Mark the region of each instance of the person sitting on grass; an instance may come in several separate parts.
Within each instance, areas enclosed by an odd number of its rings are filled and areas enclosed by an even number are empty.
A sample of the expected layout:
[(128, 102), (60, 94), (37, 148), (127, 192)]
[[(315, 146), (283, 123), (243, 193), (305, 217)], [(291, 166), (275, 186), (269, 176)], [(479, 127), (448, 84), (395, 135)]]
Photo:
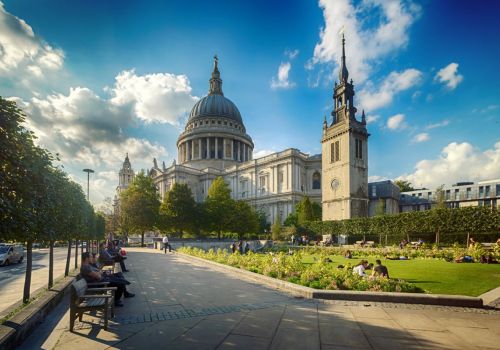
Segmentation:
[(376, 265), (373, 270), (372, 275), (372, 276), (376, 276), (377, 275), (383, 277), (389, 278), (389, 275), (387, 267), (383, 265), (382, 264), (380, 259), (377, 259), (376, 261)]
[(84, 252), (81, 257), (82, 259), (80, 271), (81, 276), (89, 283), (102, 282), (109, 282), (109, 287), (116, 287), (117, 289), (115, 292), (115, 306), (119, 307), (124, 306), (121, 300), (122, 294), (126, 298), (134, 297), (135, 294), (128, 292), (126, 288), (126, 280), (118, 279), (105, 275), (101, 271), (97, 270), (90, 265), (90, 256), (89, 252)]
[(361, 260), (359, 264), (353, 268), (353, 273), (357, 274), (360, 276), (366, 276), (365, 270), (368, 265), (368, 261), (366, 260)]
[(349, 259), (353, 258), (352, 257), (352, 254), (350, 250), (347, 250), (344, 256), (344, 258)]

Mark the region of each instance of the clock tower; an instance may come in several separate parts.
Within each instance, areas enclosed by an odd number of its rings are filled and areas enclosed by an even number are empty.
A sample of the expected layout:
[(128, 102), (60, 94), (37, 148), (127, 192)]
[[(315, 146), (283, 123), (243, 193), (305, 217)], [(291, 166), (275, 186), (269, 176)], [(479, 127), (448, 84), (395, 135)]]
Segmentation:
[(368, 216), (368, 139), (369, 135), (366, 128), (366, 118), (363, 110), (361, 121), (357, 120), (355, 115), (357, 110), (354, 106), (354, 87), (352, 79), (348, 81), (349, 74), (346, 65), (344, 36), (342, 34), (342, 57), (339, 69), (339, 83), (335, 82), (333, 101), (332, 122), (328, 124), (326, 118), (323, 123), (322, 148), (322, 220), (340, 220)]

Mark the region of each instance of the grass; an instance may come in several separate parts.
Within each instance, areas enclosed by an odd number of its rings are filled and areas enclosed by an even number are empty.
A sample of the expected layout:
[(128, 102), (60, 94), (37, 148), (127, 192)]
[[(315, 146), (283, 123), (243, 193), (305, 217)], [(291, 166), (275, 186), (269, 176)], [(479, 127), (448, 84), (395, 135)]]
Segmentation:
[[(452, 263), (436, 259), (389, 260), (381, 259), (383, 264), (388, 268), (390, 277), (396, 279), (403, 279), (414, 284), (429, 293), (436, 294), (444, 294), (474, 296), (478, 296), (490, 290), (500, 286), (500, 264), (458, 263)], [(357, 264), (361, 260), (360, 258), (346, 259), (341, 256), (334, 255), (329, 258), (334, 262), (330, 263), (335, 267), (340, 264), (344, 265), (348, 264), (353, 265)], [(304, 263), (311, 263), (315, 260), (313, 255), (304, 256)], [(376, 258), (365, 258), (370, 262), (375, 263)]]

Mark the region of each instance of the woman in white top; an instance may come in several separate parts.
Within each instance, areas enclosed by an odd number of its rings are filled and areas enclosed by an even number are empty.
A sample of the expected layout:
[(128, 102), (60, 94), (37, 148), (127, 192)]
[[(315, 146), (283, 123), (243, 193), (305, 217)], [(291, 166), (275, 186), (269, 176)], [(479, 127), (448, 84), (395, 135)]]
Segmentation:
[(359, 275), (360, 276), (366, 276), (366, 275), (365, 271), (368, 264), (368, 261), (366, 260), (361, 260), (359, 264), (355, 267), (353, 269), (353, 273), (355, 273)]

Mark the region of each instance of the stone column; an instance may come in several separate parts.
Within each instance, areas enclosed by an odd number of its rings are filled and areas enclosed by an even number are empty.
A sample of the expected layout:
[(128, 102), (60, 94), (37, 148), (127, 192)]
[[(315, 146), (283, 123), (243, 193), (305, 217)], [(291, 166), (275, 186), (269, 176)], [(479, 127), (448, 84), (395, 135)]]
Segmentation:
[(198, 140), (199, 150), (198, 159), (202, 159), (202, 140), (200, 137)]
[(206, 154), (206, 159), (210, 159), (210, 137), (207, 137), (207, 141)]
[(247, 161), (247, 146), (244, 142), (243, 145), (243, 157), (242, 161), (245, 162)]
[(215, 159), (218, 159), (218, 137), (215, 137)]

